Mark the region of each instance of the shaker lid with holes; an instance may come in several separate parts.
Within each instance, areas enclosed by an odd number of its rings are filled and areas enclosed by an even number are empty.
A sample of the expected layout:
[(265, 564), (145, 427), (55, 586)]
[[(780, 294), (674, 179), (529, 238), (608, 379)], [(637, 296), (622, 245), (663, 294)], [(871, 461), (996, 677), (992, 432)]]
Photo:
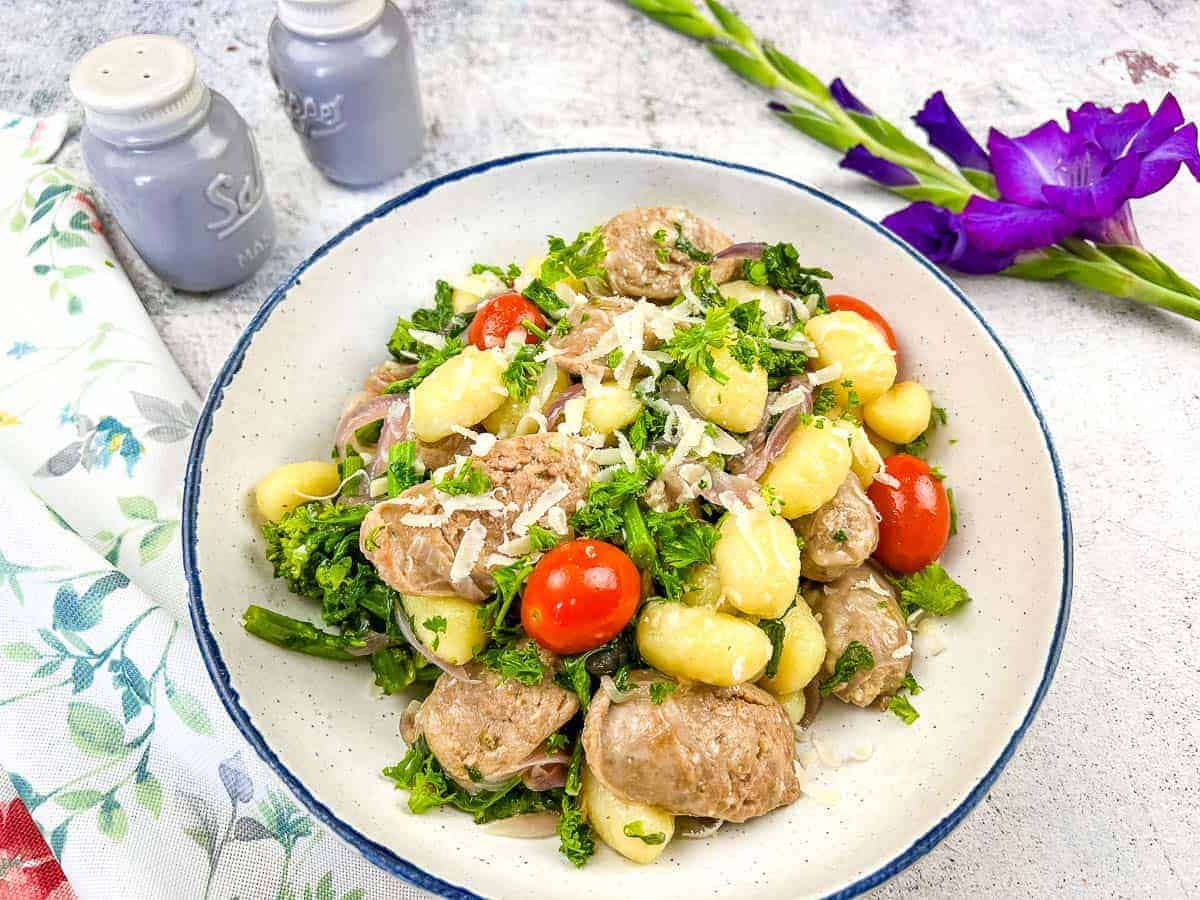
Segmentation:
[(277, 15), (284, 27), (299, 34), (316, 38), (330, 38), (348, 34), (371, 25), (383, 12), (386, 0), (277, 0)]
[(208, 90), (198, 76), (196, 61), (191, 49), (176, 38), (160, 35), (130, 35), (103, 44), (87, 52), (74, 68), (70, 78), (70, 90), (84, 107), (88, 128), (100, 138), (149, 143), (166, 140), (187, 130), (205, 115), (209, 99)]

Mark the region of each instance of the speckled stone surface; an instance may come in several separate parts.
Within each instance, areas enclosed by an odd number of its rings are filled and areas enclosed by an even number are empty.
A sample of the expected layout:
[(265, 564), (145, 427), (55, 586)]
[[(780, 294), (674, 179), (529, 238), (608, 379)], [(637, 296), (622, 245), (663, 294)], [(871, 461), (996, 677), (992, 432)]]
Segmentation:
[[(1194, 461), (1200, 438), (1200, 325), (1071, 287), (976, 278), (959, 280), (1024, 370), (1043, 408), (1062, 458), (1076, 527), (1076, 586), (1071, 625), (1058, 675), (1027, 738), (987, 798), (942, 845), (878, 892), (879, 896), (960, 896), (1183, 897), (1200, 893), (1200, 814), (1200, 677), (1195, 650), (1200, 592), (1200, 483)], [(375, 189), (351, 192), (324, 182), (307, 163), (276, 101), (263, 59), (270, 0), (75, 0), (0, 0), (0, 108), (38, 113), (73, 107), (65, 83), (73, 61), (94, 43), (132, 31), (175, 34), (196, 46), (203, 76), (232, 100), (255, 129), (281, 230), (276, 252), (254, 280), (214, 297), (178, 295), (160, 285), (117, 235), (117, 252), (191, 382), (203, 392), (248, 318), (280, 277), (331, 234), (387, 197), (432, 176), (507, 153), (558, 146), (609, 144), (671, 148), (753, 164), (811, 183), (878, 217), (897, 205), (837, 167), (830, 154), (766, 114), (761, 94), (741, 84), (695, 46), (607, 0), (425, 0), (402, 3), (415, 33), (429, 132), (429, 152), (408, 176)], [(1194, 0), (1046, 0), (1035, 5), (1011, 0), (863, 0), (854, 4), (744, 0), (742, 9), (749, 24), (826, 77), (841, 75), (872, 106), (898, 120), (941, 87), (971, 127), (1020, 131), (1087, 98), (1112, 104), (1174, 91), (1187, 113), (1200, 116), (1200, 20)], [(1182, 178), (1162, 195), (1138, 203), (1136, 217), (1146, 244), (1193, 278), (1200, 277), (1200, 186)], [(60, 159), (79, 165), (74, 140)]]

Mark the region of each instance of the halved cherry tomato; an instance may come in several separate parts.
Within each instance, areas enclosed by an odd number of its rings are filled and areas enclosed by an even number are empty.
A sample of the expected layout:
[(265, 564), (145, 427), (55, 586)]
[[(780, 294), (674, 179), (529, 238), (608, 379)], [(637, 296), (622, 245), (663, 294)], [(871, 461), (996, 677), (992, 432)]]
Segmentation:
[(898, 346), (894, 333), (888, 322), (876, 309), (866, 302), (853, 296), (841, 294), (827, 295), (826, 299), (831, 311), (849, 311), (857, 313), (877, 327), (883, 334), (891, 349), (897, 353), (897, 362), (899, 361)]
[(525, 333), (525, 343), (534, 343), (538, 338), (520, 325), (521, 321), (528, 321), (543, 331), (547, 329), (547, 320), (537, 306), (519, 293), (509, 292), (485, 301), (478, 309), (467, 333), (468, 340), (480, 350), (503, 346), (511, 332), (519, 330)]
[(521, 621), (526, 632), (540, 645), (558, 654), (575, 654), (600, 646), (617, 635), (636, 612), (641, 592), (640, 574), (632, 561), (622, 550), (608, 543), (586, 539), (577, 539), (558, 546), (544, 555), (526, 582), (521, 608)]
[(897, 454), (885, 459), (886, 472), (900, 483), (898, 487), (892, 487), (877, 480), (868, 488), (868, 495), (881, 517), (879, 543), (874, 555), (883, 565), (899, 574), (912, 574), (939, 558), (947, 542), (950, 528), (950, 507), (946, 492), (941, 482), (923, 460), (907, 454)]

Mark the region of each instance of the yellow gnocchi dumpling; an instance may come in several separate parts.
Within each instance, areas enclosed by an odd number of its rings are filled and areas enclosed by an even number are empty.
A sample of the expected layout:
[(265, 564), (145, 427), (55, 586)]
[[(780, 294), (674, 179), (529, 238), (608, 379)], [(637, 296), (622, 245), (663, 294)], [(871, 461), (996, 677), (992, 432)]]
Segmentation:
[(918, 382), (906, 381), (895, 384), (883, 394), (865, 405), (863, 412), (865, 422), (877, 434), (895, 444), (907, 444), (913, 441), (929, 427), (932, 410), (932, 402), (929, 394)]
[(784, 612), (795, 598), (801, 570), (801, 559), (795, 533), (783, 517), (771, 514), (764, 506), (732, 512), (723, 517), (719, 526), (719, 535), (713, 554), (724, 598), (737, 609), (749, 615), (775, 619)]
[(538, 432), (539, 422), (529, 413), (534, 412), (543, 413), (545, 408), (553, 398), (567, 389), (571, 384), (569, 374), (551, 363), (547, 366), (554, 366), (555, 378), (553, 385), (545, 399), (545, 403), (540, 403), (536, 393), (523, 399), (510, 396), (493, 412), (484, 419), (483, 424), (487, 430), (501, 439)]
[(586, 819), (601, 840), (611, 848), (632, 861), (643, 864), (651, 863), (660, 855), (674, 835), (674, 816), (658, 808), (623, 800), (610, 790), (585, 765), (582, 775), (580, 800)]
[(257, 509), (264, 518), (270, 521), (278, 521), (289, 511), (316, 498), (331, 495), (341, 484), (337, 465), (327, 461), (307, 461), (282, 465), (273, 470), (256, 485), (254, 492)]
[(760, 480), (761, 485), (770, 488), (780, 500), (782, 516), (790, 519), (811, 513), (833, 497), (851, 469), (852, 453), (845, 435), (833, 426), (831, 421), (823, 417), (815, 417), (796, 427), (781, 454), (767, 468)]
[(774, 647), (765, 632), (749, 621), (703, 606), (689, 606), (679, 603), (656, 601), (645, 605), (638, 621), (636, 634), (639, 651), (647, 663), (665, 674), (718, 686), (729, 686), (753, 680), (762, 673), (770, 659)]
[(756, 362), (749, 372), (732, 356), (728, 349), (722, 348), (713, 352), (715, 370), (726, 378), (724, 383), (697, 368), (689, 373), (688, 388), (690, 400), (698, 412), (719, 426), (733, 432), (749, 432), (759, 424), (765, 407), (768, 390), (767, 372)]
[(613, 432), (626, 427), (636, 419), (642, 408), (642, 403), (633, 390), (622, 386), (614, 382), (602, 382), (587, 393), (583, 416), (585, 427), (593, 432), (607, 436)]
[(830, 383), (842, 408), (849, 408), (857, 404), (866, 404), (885, 393), (894, 383), (897, 373), (895, 355), (879, 328), (857, 313), (844, 310), (814, 317), (806, 324), (806, 332), (818, 350), (816, 365), (821, 368), (837, 364), (841, 370), (838, 378)]
[(466, 428), (479, 423), (504, 403), (509, 395), (502, 381), (505, 364), (499, 350), (482, 350), (469, 345), (463, 352), (444, 362), (411, 392), (411, 424), (415, 436), (423, 442), (434, 443), (452, 434), (454, 426)]
[(816, 620), (807, 603), (801, 600), (782, 618), (785, 630), (777, 671), (774, 677), (760, 681), (761, 687), (781, 697), (802, 691), (818, 673), (824, 661), (826, 653), (826, 644), (820, 623)]
[(410, 619), (417, 637), (434, 655), (453, 665), (465, 664), (484, 648), (487, 642), (487, 634), (479, 614), (479, 606), (461, 597), (451, 596), (442, 597), (405, 595), (402, 599), (404, 608)]

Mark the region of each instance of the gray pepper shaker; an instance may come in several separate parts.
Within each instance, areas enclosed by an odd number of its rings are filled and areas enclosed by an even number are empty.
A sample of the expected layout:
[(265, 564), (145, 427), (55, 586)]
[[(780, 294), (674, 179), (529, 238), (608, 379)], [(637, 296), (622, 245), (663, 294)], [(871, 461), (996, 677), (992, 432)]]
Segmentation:
[(134, 35), (114, 40), (88, 51), (76, 66), (70, 78), (71, 90), (85, 108), (85, 123), (81, 136), (82, 155), (95, 183), (126, 235), (151, 269), (170, 285), (185, 291), (208, 292), (242, 282), (260, 267), (274, 245), (276, 229), (256, 148), (247, 125), (227, 99), (201, 82), (192, 50), (172, 36)]
[(402, 13), (387, 0), (278, 0), (277, 15), (268, 33), (268, 61), (283, 107), (300, 137), (308, 158), (329, 180), (351, 186), (370, 185), (400, 174), (422, 155), (424, 126), (411, 36)]

